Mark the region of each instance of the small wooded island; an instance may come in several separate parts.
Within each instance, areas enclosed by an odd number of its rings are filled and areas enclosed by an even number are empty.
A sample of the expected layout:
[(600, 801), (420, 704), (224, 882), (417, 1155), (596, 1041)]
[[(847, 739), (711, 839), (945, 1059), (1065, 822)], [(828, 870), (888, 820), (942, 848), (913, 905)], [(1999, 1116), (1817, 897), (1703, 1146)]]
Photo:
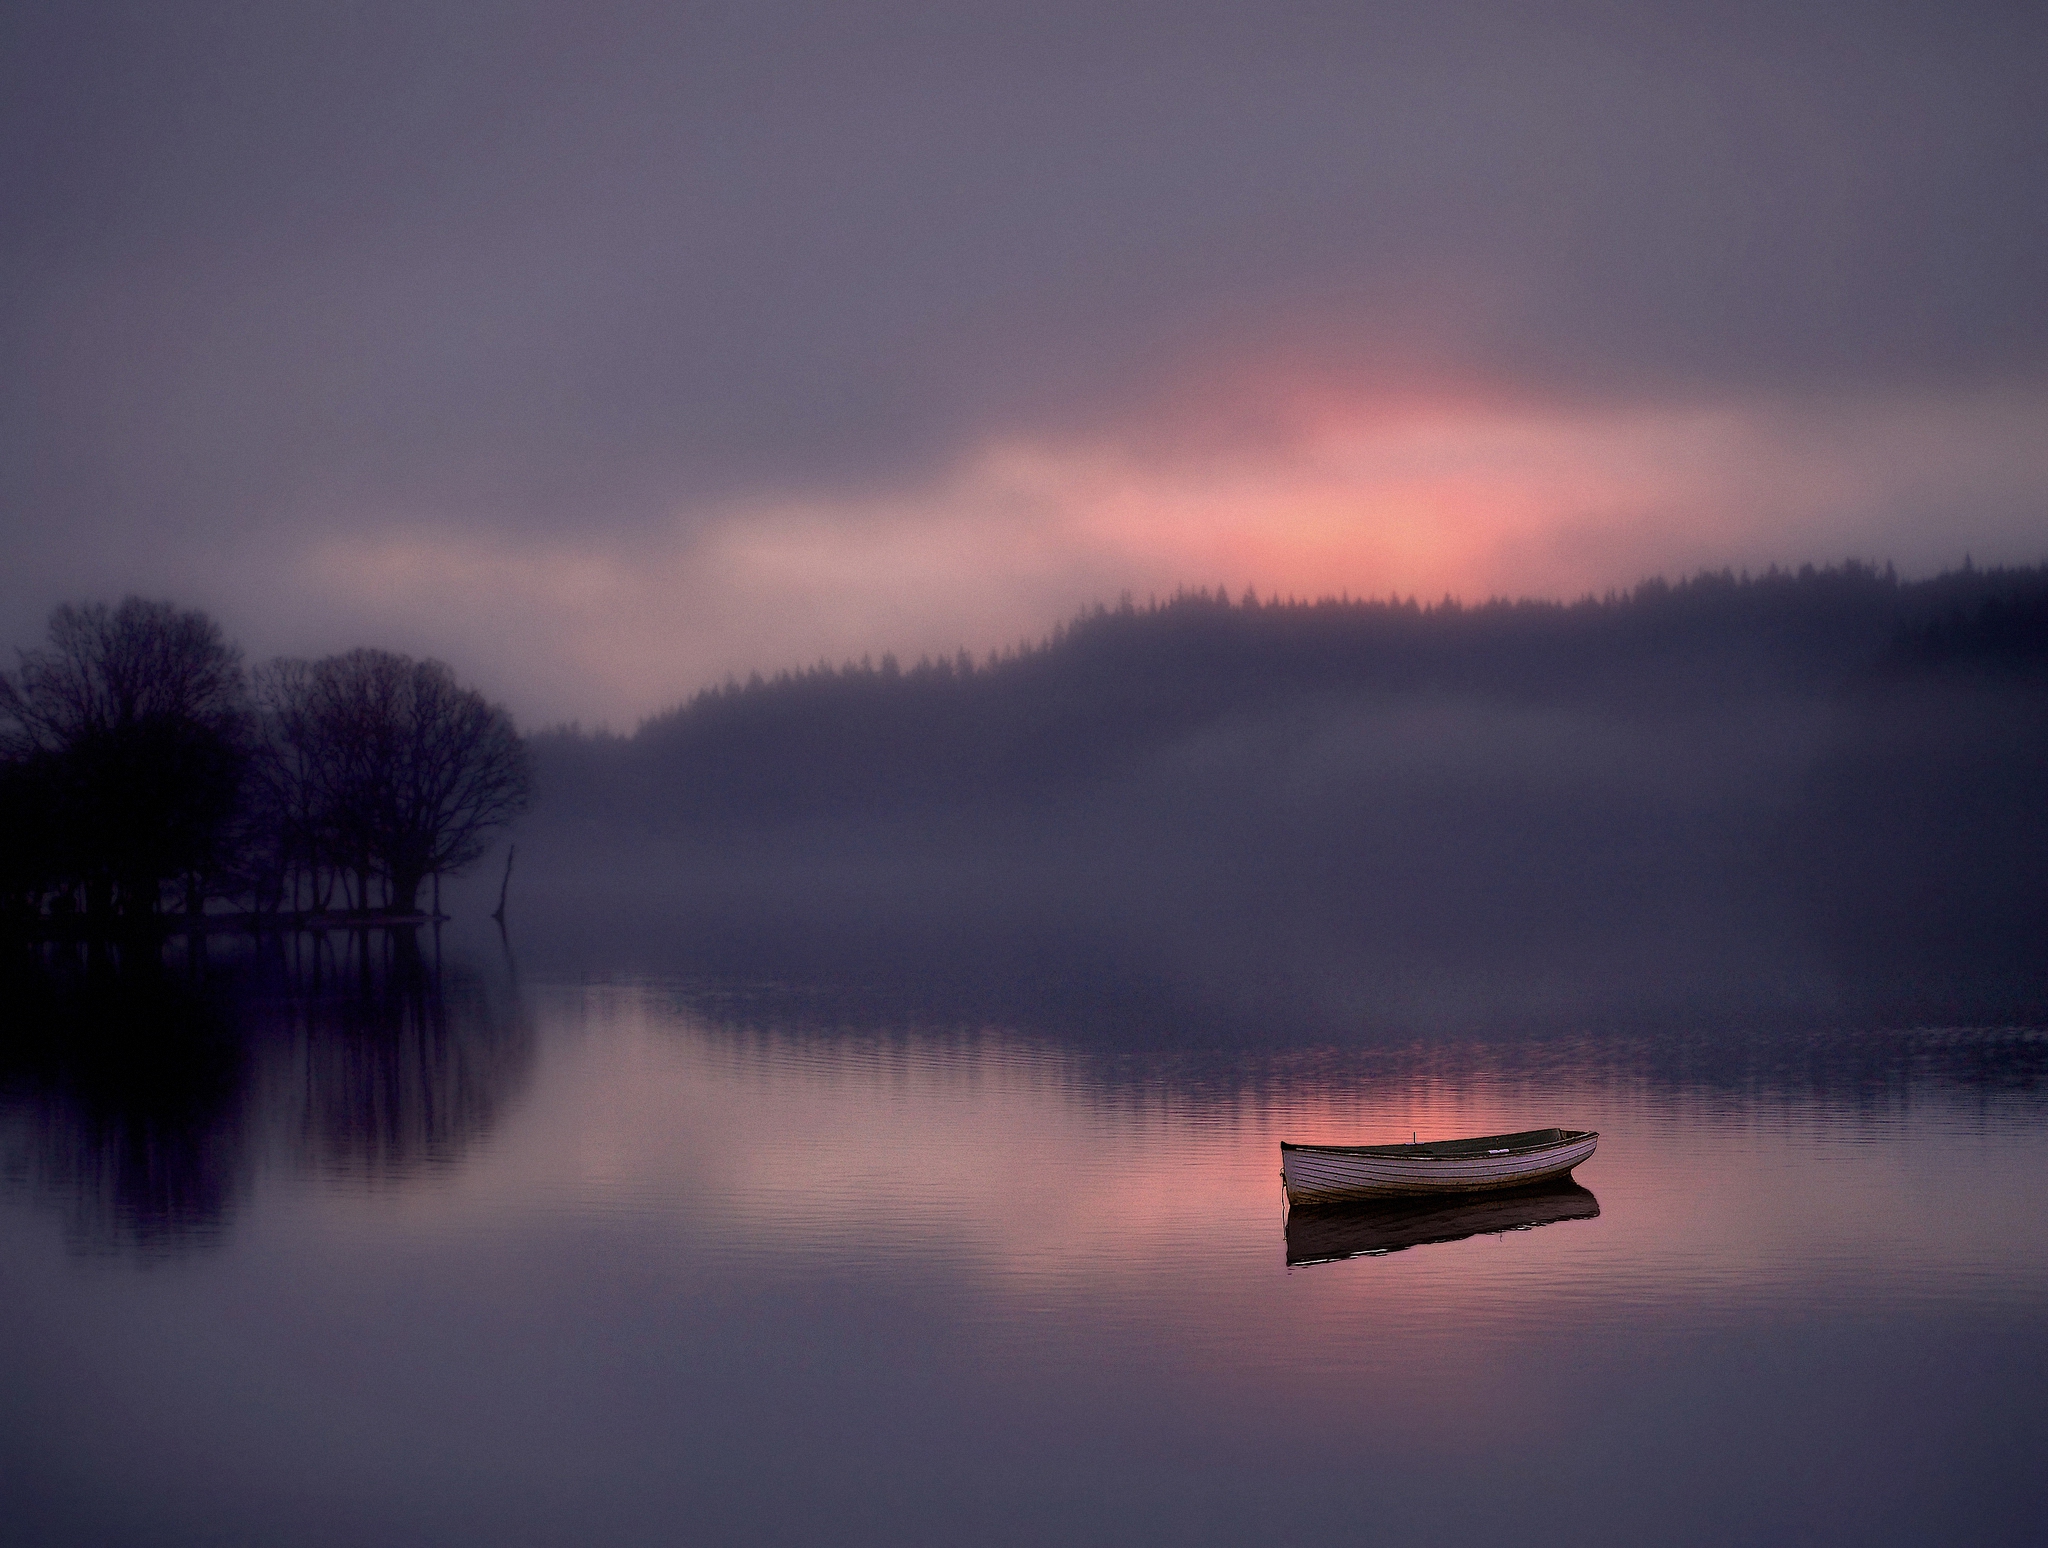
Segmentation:
[(418, 913), (423, 886), (478, 859), (494, 831), (525, 810), (531, 789), (526, 749), (509, 715), (438, 662), (365, 648), (315, 661), (279, 659), (245, 672), (241, 653), (207, 614), (132, 596), (118, 605), (61, 605), (50, 618), (46, 648), (21, 653), (17, 671), (0, 675), (0, 928), (56, 935), (126, 933), (221, 924), (283, 925), (327, 917), (398, 919)]

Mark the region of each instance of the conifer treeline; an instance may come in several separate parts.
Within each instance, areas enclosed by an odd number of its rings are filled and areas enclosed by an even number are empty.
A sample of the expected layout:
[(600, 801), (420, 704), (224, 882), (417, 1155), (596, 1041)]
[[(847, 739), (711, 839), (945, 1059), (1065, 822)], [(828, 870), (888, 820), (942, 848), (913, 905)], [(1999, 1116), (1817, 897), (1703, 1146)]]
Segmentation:
[(1521, 704), (1589, 702), (1630, 714), (1709, 707), (1760, 694), (1826, 695), (1862, 681), (1965, 662), (2037, 671), (2048, 656), (2048, 568), (1964, 569), (1921, 582), (1902, 582), (1891, 568), (1854, 563), (1741, 576), (1724, 571), (1566, 603), (1542, 601), (1284, 600), (1197, 590), (1141, 606), (1130, 599), (1086, 611), (1039, 643), (976, 660), (964, 653), (903, 666), (892, 657), (728, 682), (646, 722), (629, 738), (556, 730), (533, 740), (552, 803), (586, 811), (702, 820), (803, 818), (1042, 791), (1102, 777), (1201, 727), (1298, 701), (1439, 692)]

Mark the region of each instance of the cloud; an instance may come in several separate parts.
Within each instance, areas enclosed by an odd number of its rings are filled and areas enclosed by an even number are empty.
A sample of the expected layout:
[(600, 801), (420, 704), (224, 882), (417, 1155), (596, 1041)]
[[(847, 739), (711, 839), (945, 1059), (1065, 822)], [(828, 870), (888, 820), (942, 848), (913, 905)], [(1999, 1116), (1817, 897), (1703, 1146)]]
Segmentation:
[[(1183, 583), (1534, 590), (1627, 583), (1644, 567), (1862, 551), (1918, 563), (2017, 544), (2014, 510), (2042, 506), (2037, 460), (2006, 418), (2035, 412), (2048, 374), (2048, 300), (2036, 273), (2048, 236), (2048, 118), (2032, 110), (2048, 18), (2038, 7), (1870, 6), (1848, 21), (1755, 5), (1492, 7), (855, 7), (512, 3), (491, 13), (418, 0), (346, 8), (17, 6), (0, 60), (0, 335), (11, 369), (0, 381), (0, 632), (26, 639), (62, 597), (166, 589), (220, 612), (262, 648), (317, 649), (375, 627), (389, 643), (474, 655), (537, 713), (627, 714), (708, 674), (829, 653), (1009, 639), (1103, 593)], [(536, 601), (516, 629), (487, 599), (492, 585)], [(485, 653), (532, 637), (551, 646), (499, 662)]]
[(1096, 600), (1198, 585), (1296, 595), (1578, 595), (1659, 573), (1858, 556), (1929, 570), (1971, 551), (1983, 562), (2048, 559), (2037, 516), (2048, 483), (2047, 398), (2024, 394), (1959, 404), (1912, 399), (1660, 407), (1342, 400), (1320, 391), (1300, 394), (1284, 435), (1262, 407), (1259, 435), (1210, 447), (1166, 448), (1144, 436), (992, 441), (917, 485), (859, 498), (739, 502), (679, 513), (667, 530), (631, 537), (525, 537), (395, 521), (368, 533), (339, 527), (305, 551), (295, 594), (377, 632), (435, 619), (419, 647), (490, 666), (527, 716), (630, 722), (724, 676), (893, 652), (904, 658), (1006, 647)]

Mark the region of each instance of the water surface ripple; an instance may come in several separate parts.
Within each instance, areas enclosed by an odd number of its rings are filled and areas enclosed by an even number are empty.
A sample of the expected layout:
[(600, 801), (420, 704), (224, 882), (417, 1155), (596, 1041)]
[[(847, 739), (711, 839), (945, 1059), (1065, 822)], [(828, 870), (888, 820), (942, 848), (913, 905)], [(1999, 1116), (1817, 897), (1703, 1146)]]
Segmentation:
[[(1328, 1531), (1350, 1541), (2027, 1542), (2036, 1528), (2048, 1397), (2048, 1038), (2025, 1028), (1555, 1036), (1537, 1040), (1144, 1048), (994, 1026), (835, 1023), (675, 982), (514, 983), (483, 971), (368, 1004), (332, 993), (266, 992), (225, 1008), (219, 1070), (167, 1096), (48, 1058), (15, 1069), (0, 1100), (1, 1466), (11, 1541), (58, 1543), (1280, 1542)], [(1602, 1144), (1564, 1204), (1389, 1237), (1349, 1220), (1290, 1254), (1277, 1142), (1425, 1138), (1553, 1125), (1598, 1128)]]

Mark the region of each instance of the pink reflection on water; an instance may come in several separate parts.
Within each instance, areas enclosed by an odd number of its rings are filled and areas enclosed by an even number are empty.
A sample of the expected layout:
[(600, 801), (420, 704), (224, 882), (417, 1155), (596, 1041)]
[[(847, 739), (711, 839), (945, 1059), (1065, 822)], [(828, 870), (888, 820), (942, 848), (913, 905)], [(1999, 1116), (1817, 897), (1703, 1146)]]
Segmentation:
[[(1934, 1097), (1845, 1115), (1788, 1101), (1739, 1103), (1659, 1089), (1602, 1071), (1511, 1073), (1483, 1050), (1451, 1059), (1408, 1051), (1346, 1061), (1274, 1055), (1240, 1093), (1107, 1083), (1077, 1054), (990, 1032), (950, 1037), (795, 1036), (722, 1030), (649, 990), (579, 989), (550, 996), (539, 1095), (459, 1180), (404, 1207), (424, 1212), (421, 1230), (549, 1230), (566, 1215), (640, 1235), (652, 1257), (787, 1274), (825, 1265), (881, 1282), (945, 1279), (996, 1347), (1033, 1338), (1054, 1311), (1118, 1345), (1117, 1359), (1220, 1371), (1284, 1371), (1309, 1384), (1367, 1373), (1430, 1412), (1487, 1380), (1506, 1349), (1563, 1322), (1620, 1317), (1688, 1328), (1778, 1305), (1827, 1306), (1884, 1289), (1894, 1300), (2041, 1296), (2048, 1288), (2048, 1249), (2033, 1182), (2048, 1154), (2039, 1126), (1987, 1129), (1963, 1104)], [(1576, 1179), (1598, 1195), (1600, 1216), (1288, 1272), (1284, 1268), (1278, 1141), (1371, 1142), (1497, 1132), (1549, 1124), (1598, 1128), (1602, 1147)], [(1409, 1391), (1403, 1353), (1427, 1344), (1429, 1380)], [(385, 1206), (337, 1197), (342, 1214)]]

